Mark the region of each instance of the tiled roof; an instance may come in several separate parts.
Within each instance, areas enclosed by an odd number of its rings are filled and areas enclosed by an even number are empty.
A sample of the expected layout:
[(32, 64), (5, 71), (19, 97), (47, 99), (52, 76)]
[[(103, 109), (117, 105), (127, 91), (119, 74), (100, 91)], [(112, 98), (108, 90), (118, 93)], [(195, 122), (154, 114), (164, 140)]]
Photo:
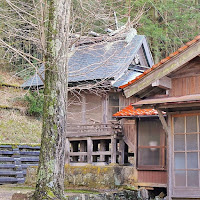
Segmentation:
[(125, 71), (123, 75), (112, 84), (114, 87), (119, 87), (119, 86), (127, 83), (132, 80), (139, 75), (143, 73), (144, 72), (139, 72), (136, 70), (131, 70), (129, 69)]
[[(124, 40), (119, 40), (111, 42), (104, 42), (88, 45), (78, 47), (73, 51), (69, 53), (69, 63), (68, 82), (91, 81), (107, 79), (113, 79), (117, 78), (123, 74), (125, 70), (127, 70), (130, 64), (134, 58), (142, 44), (146, 41), (145, 36), (140, 35), (136, 35), (129, 44)], [(36, 74), (23, 84), (22, 87), (38, 86), (43, 85), (43, 83), (39, 76)], [(41, 67), (41, 74), (44, 79), (44, 67)], [(133, 74), (131, 80), (139, 74)], [(124, 81), (120, 83), (122, 84), (128, 83)], [(118, 88), (120, 84), (116, 83)]]
[(136, 109), (131, 105), (130, 105), (126, 107), (113, 115), (115, 117), (119, 117), (134, 116), (138, 116), (153, 115), (158, 115), (158, 112), (154, 109), (142, 109), (138, 108)]
[(188, 42), (182, 47), (178, 49), (178, 50), (173, 53), (172, 53), (167, 57), (163, 59), (158, 63), (152, 66), (152, 68), (150, 68), (145, 71), (140, 75), (138, 76), (134, 79), (130, 81), (126, 84), (120, 86), (119, 88), (123, 89), (124, 88), (132, 84), (143, 77), (147, 74), (154, 70), (156, 68), (160, 66), (168, 61), (175, 56), (179, 54), (189, 47), (190, 46), (194, 44), (195, 43), (200, 40), (200, 35), (197, 36), (192, 40)]

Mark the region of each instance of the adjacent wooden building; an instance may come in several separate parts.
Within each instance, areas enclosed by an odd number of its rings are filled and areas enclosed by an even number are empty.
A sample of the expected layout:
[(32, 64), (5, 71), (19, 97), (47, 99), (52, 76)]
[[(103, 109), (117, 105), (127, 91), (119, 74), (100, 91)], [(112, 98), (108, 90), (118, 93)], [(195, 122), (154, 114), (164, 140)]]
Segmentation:
[(141, 185), (158, 187), (167, 186), (169, 199), (174, 198), (184, 199), (185, 198), (200, 198), (200, 35), (152, 67), (136, 78), (126, 84), (119, 87), (124, 90), (126, 98), (135, 97), (141, 99), (115, 114), (116, 118), (121, 118), (124, 122), (125, 135), (132, 141), (136, 164), (135, 167), (137, 174), (136, 183)]

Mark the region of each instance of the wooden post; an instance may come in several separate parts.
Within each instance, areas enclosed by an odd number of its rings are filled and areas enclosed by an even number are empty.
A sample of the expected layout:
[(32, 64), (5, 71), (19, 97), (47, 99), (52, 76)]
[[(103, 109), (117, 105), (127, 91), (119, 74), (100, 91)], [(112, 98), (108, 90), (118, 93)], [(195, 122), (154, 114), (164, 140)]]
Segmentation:
[(70, 163), (70, 155), (69, 157), (70, 149), (70, 143), (68, 138), (66, 138), (66, 147), (65, 152), (66, 150), (65, 155), (65, 163), (68, 164)]
[(82, 94), (82, 104), (81, 105), (82, 109), (81, 107), (82, 111), (82, 123), (85, 124), (86, 122), (86, 98), (85, 94)]
[(116, 157), (117, 143), (116, 138), (113, 136), (111, 136), (111, 163), (116, 163)]
[(102, 99), (102, 113), (103, 123), (107, 123), (108, 121), (108, 95), (107, 94), (103, 96)]
[(173, 160), (172, 153), (172, 146), (171, 129), (171, 117), (172, 119), (171, 115), (168, 115), (168, 125), (163, 115), (162, 111), (158, 108), (156, 108), (157, 112), (158, 112), (159, 118), (163, 126), (164, 131), (165, 130), (167, 138), (167, 164), (168, 180), (168, 185), (167, 190), (168, 196), (168, 200), (171, 200), (173, 186), (172, 183), (173, 185), (172, 176), (172, 158)]
[[(100, 151), (106, 151), (106, 140), (100, 140)], [(105, 162), (105, 155), (100, 155), (100, 160), (101, 162)]]
[[(86, 141), (80, 141), (80, 152), (86, 152)], [(84, 162), (85, 161), (85, 157), (86, 156), (82, 155), (80, 157), (80, 162)]]
[(22, 167), (21, 163), (20, 152), (18, 147), (14, 149), (13, 148), (13, 153), (15, 168), (16, 173), (17, 183), (24, 183), (25, 179), (24, 179)]
[(123, 140), (124, 139), (120, 139), (119, 143), (120, 147), (119, 146), (121, 154), (119, 158), (119, 163), (120, 165), (124, 165), (124, 154), (125, 150), (124, 152), (125, 148), (125, 144)]
[(172, 181), (173, 179), (172, 168), (173, 170), (172, 165), (172, 160), (173, 158), (172, 153), (173, 155), (172, 148), (172, 136), (171, 132), (172, 122), (172, 116), (168, 114), (168, 123), (170, 128), (167, 130), (169, 130), (167, 140), (167, 165), (168, 179), (168, 183), (167, 192), (168, 200), (170, 200), (173, 198), (171, 197), (173, 192), (172, 189), (173, 191), (173, 181)]
[(90, 136), (89, 138), (88, 136), (87, 141), (87, 160), (88, 164), (92, 164), (92, 158), (93, 146), (93, 142)]

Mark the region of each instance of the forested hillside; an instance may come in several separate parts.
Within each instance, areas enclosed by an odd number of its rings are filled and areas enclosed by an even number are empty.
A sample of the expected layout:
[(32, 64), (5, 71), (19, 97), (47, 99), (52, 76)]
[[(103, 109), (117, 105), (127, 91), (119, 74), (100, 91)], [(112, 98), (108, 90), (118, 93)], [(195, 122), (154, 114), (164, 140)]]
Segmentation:
[[(199, 0), (112, 0), (105, 0), (101, 1), (93, 0), (76, 0), (72, 2), (71, 27), (71, 33), (79, 36), (88, 36), (91, 31), (94, 31), (100, 35), (107, 34), (106, 29), (116, 30), (123, 26), (127, 28), (132, 27), (136, 28), (139, 34), (146, 35), (148, 39), (154, 58), (155, 62), (157, 62), (164, 57), (175, 50), (187, 41), (191, 40), (194, 36), (199, 34), (200, 30), (199, 20), (200, 18), (200, 4)], [(37, 0), (22, 0), (8, 1), (4, 0), (0, 2), (0, 9), (1, 13), (0, 18), (0, 43), (1, 47), (0, 52), (0, 62), (9, 67), (17, 72), (19, 76), (26, 78), (32, 74), (34, 70), (34, 67), (38, 67), (42, 59), (43, 51), (43, 41), (41, 41), (42, 35), (44, 31), (42, 27), (42, 23), (40, 19), (44, 17), (44, 13), (45, 11), (40, 8)]]

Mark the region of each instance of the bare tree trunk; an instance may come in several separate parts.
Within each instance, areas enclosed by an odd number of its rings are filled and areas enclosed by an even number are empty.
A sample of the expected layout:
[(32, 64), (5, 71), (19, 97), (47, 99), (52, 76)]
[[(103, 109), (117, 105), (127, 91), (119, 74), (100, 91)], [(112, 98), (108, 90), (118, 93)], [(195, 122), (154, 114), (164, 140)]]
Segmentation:
[(49, 20), (46, 38), (46, 43), (47, 49), (45, 57), (45, 88), (44, 92), (45, 98), (43, 120), (43, 128), (41, 146), (40, 161), (38, 171), (38, 175), (35, 193), (33, 198), (36, 200), (47, 199), (64, 199), (64, 167), (66, 131), (66, 116), (67, 88), (67, 60), (68, 42), (67, 42), (69, 30), (70, 4), (72, 0), (48, 0), (49, 8)]

